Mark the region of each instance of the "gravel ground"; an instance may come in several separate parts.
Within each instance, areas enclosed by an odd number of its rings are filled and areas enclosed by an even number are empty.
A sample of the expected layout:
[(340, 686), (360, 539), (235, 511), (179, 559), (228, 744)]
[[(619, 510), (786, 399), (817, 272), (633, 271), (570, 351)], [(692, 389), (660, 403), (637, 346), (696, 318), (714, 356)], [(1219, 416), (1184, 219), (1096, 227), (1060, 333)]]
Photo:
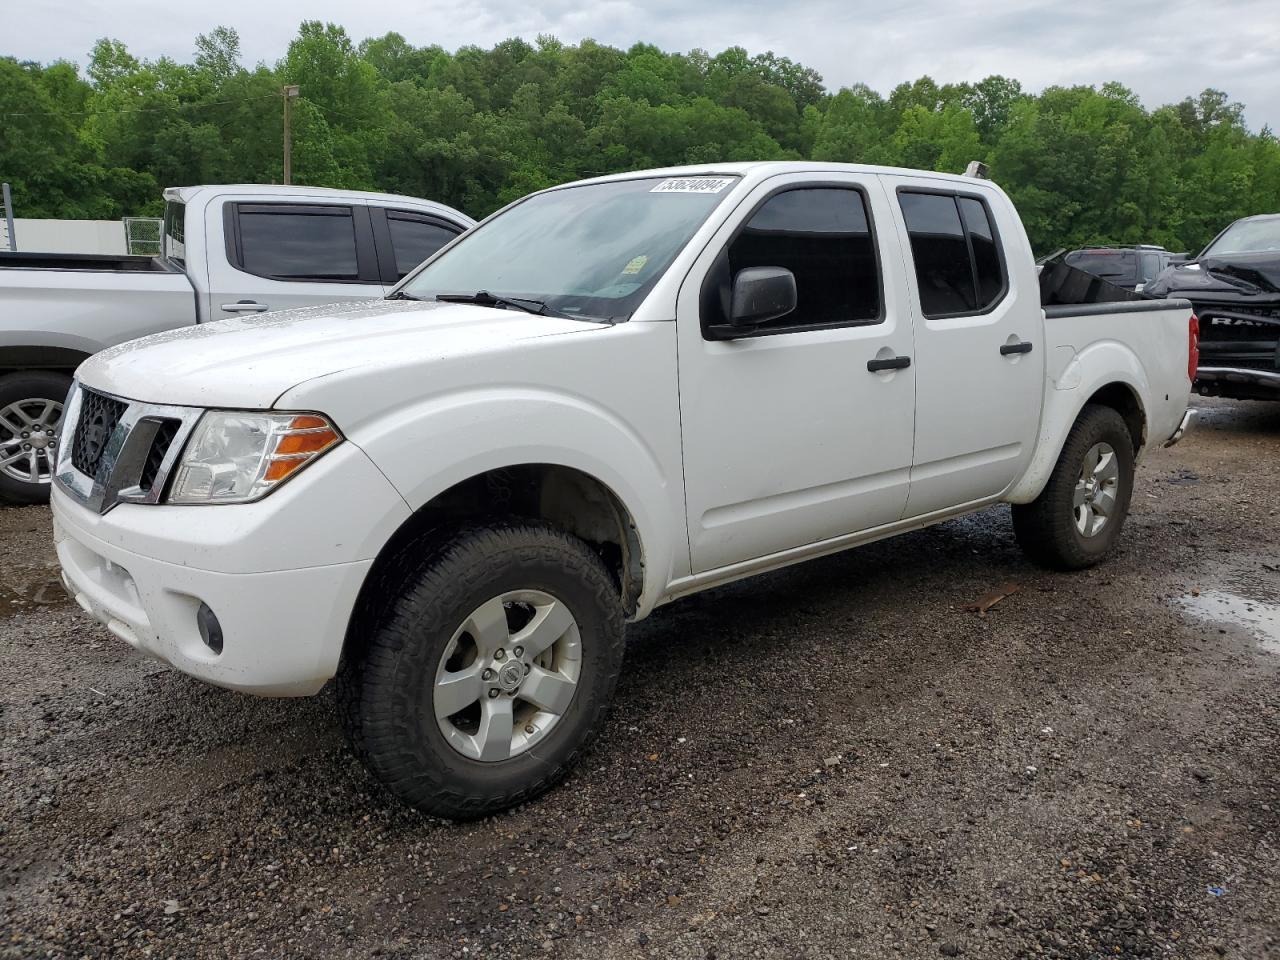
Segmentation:
[[(1121, 552), (1098, 570), (1072, 575), (1043, 573), (1020, 558), (1003, 508), (682, 601), (633, 629), (627, 666), (608, 727), (580, 770), (549, 796), (503, 816), (462, 826), (426, 819), (387, 800), (343, 747), (330, 696), (278, 702), (221, 692), (138, 658), (65, 601), (56, 585), (46, 509), (0, 509), (0, 957), (711, 957), (1280, 957), (1280, 405), (1208, 402), (1201, 427), (1174, 450), (1152, 452), (1142, 468)], [(982, 617), (966, 607), (1010, 582), (1021, 587)]]

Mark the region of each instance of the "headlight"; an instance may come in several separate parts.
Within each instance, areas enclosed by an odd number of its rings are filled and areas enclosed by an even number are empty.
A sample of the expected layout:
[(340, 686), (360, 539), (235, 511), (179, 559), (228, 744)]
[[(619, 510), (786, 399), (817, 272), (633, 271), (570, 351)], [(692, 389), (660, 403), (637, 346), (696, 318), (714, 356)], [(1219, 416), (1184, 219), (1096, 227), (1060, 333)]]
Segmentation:
[(207, 411), (202, 417), (183, 452), (167, 502), (177, 504), (240, 503), (260, 498), (340, 442), (342, 437), (326, 417), (316, 414)]

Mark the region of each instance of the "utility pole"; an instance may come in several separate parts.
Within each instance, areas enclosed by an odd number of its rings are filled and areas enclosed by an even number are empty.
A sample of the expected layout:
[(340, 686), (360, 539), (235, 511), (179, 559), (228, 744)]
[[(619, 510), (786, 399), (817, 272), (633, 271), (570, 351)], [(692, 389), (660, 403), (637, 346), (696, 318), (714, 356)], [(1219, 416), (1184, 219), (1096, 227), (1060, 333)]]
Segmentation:
[(292, 162), (291, 109), (291, 101), (299, 96), (300, 89), (298, 85), (286, 85), (282, 87), (283, 103), (283, 183), (288, 186), (292, 181)]

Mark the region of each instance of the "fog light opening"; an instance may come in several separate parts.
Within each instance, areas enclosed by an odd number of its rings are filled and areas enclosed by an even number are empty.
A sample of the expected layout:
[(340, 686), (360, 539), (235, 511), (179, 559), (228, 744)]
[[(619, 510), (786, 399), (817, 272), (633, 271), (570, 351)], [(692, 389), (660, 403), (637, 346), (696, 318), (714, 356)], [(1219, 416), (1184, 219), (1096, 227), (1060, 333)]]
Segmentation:
[(216, 655), (221, 655), (223, 648), (223, 635), (221, 626), (216, 616), (209, 606), (202, 602), (197, 612), (197, 623), (201, 638), (205, 645)]

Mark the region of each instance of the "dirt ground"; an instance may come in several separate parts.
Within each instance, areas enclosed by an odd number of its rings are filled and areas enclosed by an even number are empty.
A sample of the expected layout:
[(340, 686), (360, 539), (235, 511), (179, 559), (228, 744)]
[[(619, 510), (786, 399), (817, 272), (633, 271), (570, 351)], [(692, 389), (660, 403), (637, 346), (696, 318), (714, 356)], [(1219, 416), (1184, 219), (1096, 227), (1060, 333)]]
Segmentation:
[[(132, 655), (60, 594), (45, 508), (0, 510), (0, 957), (549, 957), (553, 958), (1280, 957), (1280, 405), (1199, 401), (1205, 419), (1180, 447), (1152, 452), (1142, 467), (1121, 552), (1098, 570), (1074, 575), (1043, 573), (1021, 559), (1004, 508), (678, 602), (632, 629), (629, 658), (608, 728), (577, 773), (548, 796), (506, 815), (463, 826), (428, 820), (385, 798), (343, 746), (330, 696), (277, 702), (219, 691)], [(1021, 588), (982, 616), (965, 608), (1009, 582)]]

